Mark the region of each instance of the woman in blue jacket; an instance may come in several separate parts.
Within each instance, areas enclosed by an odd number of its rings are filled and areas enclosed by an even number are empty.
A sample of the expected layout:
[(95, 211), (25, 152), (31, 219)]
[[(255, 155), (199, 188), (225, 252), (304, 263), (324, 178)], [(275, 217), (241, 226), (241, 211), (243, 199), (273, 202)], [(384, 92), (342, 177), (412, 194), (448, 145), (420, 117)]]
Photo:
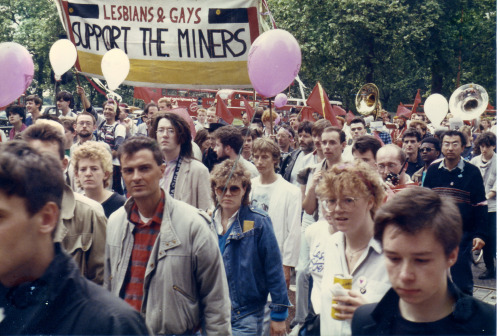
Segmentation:
[(249, 196), (251, 187), (250, 174), (240, 163), (233, 160), (226, 160), (213, 168), (211, 175), (211, 185), (213, 201), (217, 205), (212, 217), (218, 234), (219, 244), (225, 267), (232, 307), (232, 329), (233, 335), (261, 335), (264, 319), (264, 311), (268, 295), (271, 294), (271, 335), (285, 335), (286, 331), (285, 321), (288, 315), (289, 300), (282, 265), (282, 260), (277, 242), (269, 216), (265, 213), (249, 207)]

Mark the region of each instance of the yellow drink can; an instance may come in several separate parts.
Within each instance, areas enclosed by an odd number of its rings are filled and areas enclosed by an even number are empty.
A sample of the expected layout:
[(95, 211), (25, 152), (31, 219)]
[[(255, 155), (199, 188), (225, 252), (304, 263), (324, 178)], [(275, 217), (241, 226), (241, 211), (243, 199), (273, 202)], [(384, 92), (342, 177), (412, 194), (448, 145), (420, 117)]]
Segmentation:
[[(340, 284), (343, 288), (347, 290), (351, 290), (352, 288), (352, 277), (348, 275), (346, 276), (342, 274), (335, 274), (334, 277), (333, 283), (336, 284), (336, 283)], [(339, 312), (339, 311), (334, 308), (332, 304), (337, 304), (337, 301), (336, 301), (332, 299), (331, 317), (338, 320), (344, 320), (340, 318), (335, 315)]]

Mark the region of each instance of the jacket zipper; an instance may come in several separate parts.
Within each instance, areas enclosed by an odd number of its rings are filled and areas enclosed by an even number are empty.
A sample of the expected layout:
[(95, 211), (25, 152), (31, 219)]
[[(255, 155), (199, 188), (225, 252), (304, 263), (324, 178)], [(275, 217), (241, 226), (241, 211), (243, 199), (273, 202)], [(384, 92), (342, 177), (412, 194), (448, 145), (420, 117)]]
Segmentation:
[(173, 289), (181, 294), (194, 303), (196, 303), (196, 300), (189, 295), (179, 287), (175, 285), (173, 285)]

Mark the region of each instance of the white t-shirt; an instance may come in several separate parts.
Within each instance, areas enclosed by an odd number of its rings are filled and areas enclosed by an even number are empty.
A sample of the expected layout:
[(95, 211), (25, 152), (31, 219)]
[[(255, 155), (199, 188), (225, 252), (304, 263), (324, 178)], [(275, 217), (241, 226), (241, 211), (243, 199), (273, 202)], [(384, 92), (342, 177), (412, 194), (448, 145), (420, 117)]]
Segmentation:
[(270, 184), (263, 185), (260, 181), (260, 176), (256, 177), (251, 180), (252, 186), (250, 197), (250, 201), (253, 206), (265, 211), (269, 214), (283, 259), (283, 265), (295, 267), (297, 264), (299, 256), (300, 244), (302, 199), (300, 189), (283, 179), (282, 175), (277, 175), (277, 180)]

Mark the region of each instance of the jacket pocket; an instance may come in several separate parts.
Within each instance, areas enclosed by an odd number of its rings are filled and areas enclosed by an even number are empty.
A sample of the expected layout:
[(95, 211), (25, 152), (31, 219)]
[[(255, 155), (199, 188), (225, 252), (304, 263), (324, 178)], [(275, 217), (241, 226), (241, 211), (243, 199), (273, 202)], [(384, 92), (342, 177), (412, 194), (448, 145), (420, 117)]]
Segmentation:
[(92, 244), (92, 233), (83, 233), (79, 235), (65, 236), (63, 243), (64, 247), (70, 255), (74, 255), (79, 250), (86, 252), (91, 248)]
[(178, 327), (184, 332), (193, 333), (193, 330), (199, 326), (200, 320), (200, 309), (198, 300), (195, 297), (195, 295), (189, 293), (185, 290), (176, 285), (172, 285), (175, 294), (174, 294), (176, 305), (176, 311)]
[(181, 288), (176, 285), (173, 285), (174, 292), (175, 291), (179, 293), (183, 296), (189, 300), (194, 303), (198, 302), (197, 301), (192, 295), (190, 295), (187, 293)]

